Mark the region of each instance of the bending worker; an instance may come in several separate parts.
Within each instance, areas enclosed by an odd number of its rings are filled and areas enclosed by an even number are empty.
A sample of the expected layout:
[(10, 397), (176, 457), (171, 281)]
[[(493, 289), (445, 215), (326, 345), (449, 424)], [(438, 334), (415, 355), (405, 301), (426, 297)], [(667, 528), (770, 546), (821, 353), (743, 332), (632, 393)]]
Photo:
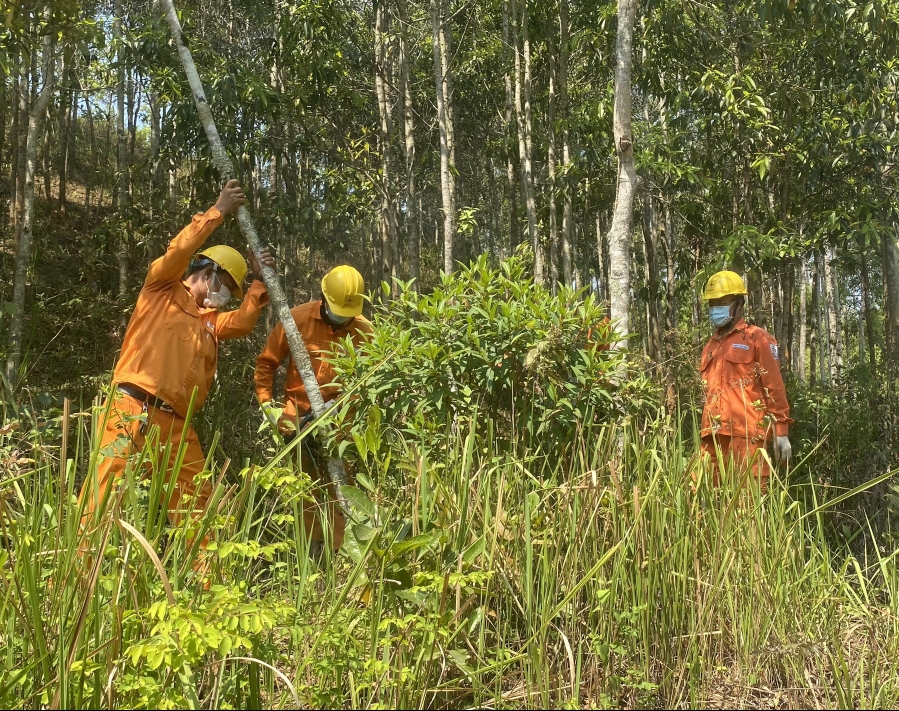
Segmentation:
[[(171, 456), (164, 471), (170, 477), (182, 439), (186, 438), (186, 451), (167, 504), (170, 523), (177, 526), (188, 513), (195, 518), (203, 514), (212, 491), (209, 480), (196, 485), (194, 479), (205, 467), (205, 456), (193, 427), (184, 425), (193, 398), (193, 414), (204, 404), (216, 371), (219, 341), (246, 336), (252, 331), (268, 298), (257, 261), (253, 258), (255, 279), (244, 296), (242, 285), (248, 266), (240, 253), (228, 246), (217, 245), (195, 254), (227, 214), (234, 212), (246, 200), (237, 180), (230, 180), (222, 191), (215, 206), (200, 214), (171, 241), (165, 254), (151, 264), (126, 331), (121, 352), (111, 380), (115, 389), (102, 436), (100, 460), (95, 485), (89, 478), (82, 487), (79, 499), (83, 504), (83, 523), (108, 499), (112, 486), (123, 474), (128, 456), (142, 450), (148, 430), (154, 425), (160, 428), (160, 449), (170, 442)], [(221, 312), (233, 296), (243, 300), (238, 310)], [(262, 263), (273, 268), (275, 262), (267, 250), (262, 253)]]
[[(343, 265), (330, 270), (321, 281), (323, 298), (293, 308), (291, 312), (309, 353), (312, 368), (325, 402), (339, 396), (338, 388), (334, 383), (334, 370), (324, 357), (337, 342), (348, 336), (357, 346), (372, 329), (370, 323), (361, 315), (364, 299), (364, 279), (354, 267)], [(267, 417), (272, 420), (274, 375), (281, 362), (291, 355), (282, 324), (278, 323), (273, 329), (262, 352), (256, 359), (255, 382), (257, 396)], [(287, 442), (312, 418), (311, 406), (304, 384), (294, 361), (290, 358), (284, 387), (285, 393), (284, 407), (277, 426)], [(309, 473), (319, 489), (318, 494), (323, 494), (328, 477), (326, 463), (312, 440), (306, 440), (302, 448), (301, 463), (303, 470)], [(314, 504), (308, 501), (304, 505), (304, 527), (313, 544), (312, 550), (321, 550), (325, 537)], [(328, 520), (333, 521), (333, 549), (338, 549), (343, 541), (344, 519), (335, 503), (333, 487), (328, 483)]]
[(709, 317), (715, 331), (702, 352), (700, 367), (705, 395), (705, 404), (702, 417), (702, 451), (711, 455), (715, 484), (719, 484), (717, 468), (718, 451), (725, 463), (744, 469), (749, 466), (764, 490), (771, 472), (770, 464), (760, 451), (772, 442), (776, 461), (788, 461), (791, 455), (789, 406), (780, 369), (778, 346), (775, 338), (761, 328), (747, 323), (742, 317), (747, 290), (741, 277), (733, 271), (720, 271), (708, 280), (704, 296), (709, 305)]

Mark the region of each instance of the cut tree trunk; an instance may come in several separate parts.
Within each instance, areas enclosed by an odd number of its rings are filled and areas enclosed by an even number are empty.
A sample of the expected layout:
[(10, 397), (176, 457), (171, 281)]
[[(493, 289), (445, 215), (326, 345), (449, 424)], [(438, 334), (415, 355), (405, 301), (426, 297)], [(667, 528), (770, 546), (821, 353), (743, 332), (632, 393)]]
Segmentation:
[[(234, 167), (221, 142), (201, 81), (189, 50), (182, 39), (181, 27), (172, 0), (159, 0), (164, 12), (174, 39), (178, 54), (188, 79), (200, 119), (207, 137), (215, 166), (225, 181), (234, 176)], [(291, 313), (290, 308), (276, 272), (270, 267), (262, 265), (262, 275), (268, 294), (282, 324), (292, 357), (305, 387), (313, 413), (317, 418), (326, 414), (325, 406), (308, 352)], [(328, 472), (335, 489), (339, 505), (347, 518), (352, 518), (353, 509), (342, 488), (346, 485), (346, 473), (342, 462), (329, 457)], [(244, 238), (258, 258), (262, 247), (249, 213), (243, 205), (237, 210), (237, 220)]]
[[(618, 25), (617, 32), (614, 100), (614, 138), (618, 161), (618, 176), (614, 211), (609, 236), (610, 292), (610, 315), (620, 334), (625, 337), (630, 333), (629, 320), (631, 305), (631, 290), (630, 277), (633, 206), (638, 185), (633, 148), (631, 97), (632, 93), (632, 49), (637, 0), (618, 0)], [(617, 346), (622, 347), (627, 342), (623, 339)]]
[(6, 378), (11, 387), (17, 387), (21, 361), (25, 306), (25, 293), (33, 240), (34, 206), (34, 187), (38, 147), (43, 121), (53, 95), (55, 83), (55, 46), (48, 35), (43, 43), (44, 66), (42, 87), (32, 106), (28, 119), (24, 158), (23, 209), (21, 231), (17, 246), (13, 293), (13, 313), (10, 324), (6, 370)]

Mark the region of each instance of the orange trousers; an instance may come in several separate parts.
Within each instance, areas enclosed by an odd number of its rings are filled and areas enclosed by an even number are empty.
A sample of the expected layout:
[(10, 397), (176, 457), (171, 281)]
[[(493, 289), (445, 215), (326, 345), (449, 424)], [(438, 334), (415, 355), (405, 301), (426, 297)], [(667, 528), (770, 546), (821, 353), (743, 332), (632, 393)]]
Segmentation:
[[(152, 407), (147, 407), (146, 424), (139, 419), (143, 411), (143, 403), (120, 391), (116, 391), (102, 435), (97, 472), (97, 489), (93, 491), (93, 480), (85, 480), (79, 496), (79, 503), (84, 502), (82, 525), (87, 525), (101, 503), (108, 506), (114, 485), (123, 476), (128, 457), (142, 450), (146, 442), (146, 436), (154, 425), (159, 426), (159, 441), (153, 443), (161, 457), (167, 444), (171, 444), (171, 454), (164, 470), (167, 478), (171, 475), (184, 432), (185, 420), (176, 414)], [(174, 526), (180, 524), (188, 514), (195, 517), (204, 512), (212, 492), (211, 483), (206, 479), (198, 488), (193, 479), (204, 469), (205, 457), (194, 428), (189, 426), (186, 433), (186, 446), (185, 455), (167, 505), (169, 522)], [(204, 549), (207, 542), (205, 538), (201, 545)], [(165, 493), (168, 482), (162, 486)]]
[(766, 445), (766, 440), (762, 438), (753, 439), (746, 435), (707, 435), (701, 438), (701, 451), (703, 455), (709, 455), (711, 462), (712, 482), (714, 486), (720, 486), (719, 452), (725, 467), (737, 474), (742, 475), (748, 467), (760, 484), (762, 491), (766, 491), (771, 472), (769, 461), (762, 452)]
[[(332, 522), (331, 532), (333, 549), (338, 551), (343, 541), (345, 530), (345, 519), (337, 501), (335, 488), (330, 482), (326, 458), (312, 438), (308, 437), (299, 445), (300, 457), (300, 465), (303, 471), (309, 474), (314, 484), (313, 493), (314, 500), (303, 500), (304, 529), (312, 542), (324, 542), (325, 538), (322, 526), (323, 514), (327, 514), (328, 521)], [(279, 430), (289, 443), (305, 413), (298, 414), (296, 406), (292, 400), (288, 400), (279, 422)], [(352, 483), (349, 473), (344, 466), (348, 481)]]

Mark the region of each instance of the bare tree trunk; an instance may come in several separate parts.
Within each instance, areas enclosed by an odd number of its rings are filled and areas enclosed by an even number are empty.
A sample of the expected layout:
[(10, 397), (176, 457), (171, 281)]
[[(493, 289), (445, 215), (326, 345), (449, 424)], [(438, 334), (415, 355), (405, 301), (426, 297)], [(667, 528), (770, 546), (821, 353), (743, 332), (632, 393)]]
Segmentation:
[[(548, 146), (547, 151), (547, 191), (549, 203), (549, 279), (551, 289), (555, 292), (558, 286), (559, 274), (559, 235), (557, 209), (556, 180), (556, 147), (557, 140), (555, 124), (556, 120), (557, 86), (557, 50), (551, 36), (548, 41), (549, 75), (547, 117)], [(524, 0), (525, 6), (528, 0)]]
[(572, 285), (574, 253), (572, 225), (573, 221), (573, 209), (569, 171), (571, 162), (570, 137), (568, 123), (568, 78), (569, 54), (568, 0), (560, 0), (560, 48), (559, 85), (559, 106), (562, 123), (562, 161), (563, 171), (561, 183), (563, 207), (561, 251), (563, 281), (568, 285)]
[(515, 169), (513, 160), (512, 129), (513, 96), (512, 83), (512, 77), (509, 69), (514, 63), (511, 47), (510, 18), (510, 3), (518, 0), (503, 0), (503, 36), (507, 59), (504, 77), (505, 93), (504, 140), (506, 157), (507, 197), (507, 203), (509, 214), (509, 231), (508, 254), (512, 254), (519, 243), (520, 237), (520, 228), (518, 223), (517, 192), (515, 185)]
[(829, 336), (830, 354), (830, 375), (833, 383), (838, 383), (841, 377), (843, 362), (843, 340), (841, 326), (840, 301), (839, 301), (837, 269), (835, 253), (833, 246), (829, 246), (824, 256), (824, 268), (825, 290), (827, 306), (827, 324)]
[[(630, 256), (633, 205), (638, 183), (635, 165), (631, 124), (631, 85), (633, 37), (637, 0), (618, 0), (618, 23), (616, 49), (614, 116), (614, 134), (615, 146), (618, 157), (618, 176), (615, 205), (612, 223), (609, 234), (610, 282), (610, 305), (611, 317), (622, 337), (629, 334), (629, 318), (631, 305)], [(622, 339), (619, 346), (626, 344)]]
[(676, 291), (676, 267), (675, 263), (676, 247), (676, 238), (674, 212), (670, 204), (665, 204), (665, 233), (663, 242), (666, 252), (666, 281), (665, 360), (666, 398), (669, 408), (673, 409), (676, 404), (676, 381), (675, 361), (677, 350), (677, 314)]
[(644, 282), (648, 292), (645, 305), (646, 309), (647, 331), (645, 335), (646, 345), (646, 352), (652, 362), (656, 366), (662, 362), (662, 337), (659, 299), (660, 295), (659, 272), (656, 253), (659, 229), (657, 212), (653, 196), (646, 191), (644, 201), (644, 223), (643, 227), (644, 263)]
[(444, 237), (444, 273), (451, 274), (454, 270), (454, 244), (456, 228), (455, 179), (451, 169), (453, 146), (452, 105), (450, 97), (449, 64), (451, 58), (448, 54), (449, 49), (444, 24), (448, 21), (445, 15), (444, 0), (430, 0), (433, 37), (434, 68), (436, 88), (441, 160), (441, 189), (443, 209)]
[(60, 130), (59, 179), (58, 198), (58, 205), (60, 212), (65, 213), (67, 209), (67, 184), (69, 161), (71, 146), (72, 127), (77, 127), (77, 115), (78, 93), (73, 63), (74, 59), (74, 52), (68, 52), (65, 61), (65, 80), (68, 91), (62, 92), (61, 100), (65, 100), (65, 108), (63, 112)]
[(876, 374), (876, 353), (875, 338), (871, 305), (871, 300), (869, 279), (867, 261), (867, 248), (863, 246), (861, 257), (862, 305), (868, 344), (867, 350), (868, 354), (869, 364), (872, 374)]
[(85, 106), (88, 120), (89, 142), (91, 156), (89, 169), (87, 172), (85, 188), (85, 210), (86, 216), (90, 216), (91, 196), (94, 178), (97, 170), (97, 149), (95, 127), (89, 92), (85, 92)]
[[(193, 94), (199, 116), (208, 140), (213, 160), (223, 179), (228, 179), (234, 175), (234, 167), (223, 146), (190, 51), (183, 42), (180, 23), (171, 0), (159, 0), (174, 38), (179, 56)], [(291, 312), (283, 289), (275, 271), (269, 267), (262, 265), (262, 274), (266, 289), (282, 324), (294, 363), (301, 377), (309, 399), (311, 408), (317, 418), (325, 414), (325, 406), (309, 355)], [(346, 473), (342, 463), (338, 460), (329, 457), (328, 464), (329, 477), (335, 488), (339, 504), (346, 517), (351, 519), (352, 507), (343, 490), (346, 483)], [(237, 220), (243, 236), (257, 257), (261, 251), (260, 241), (246, 207), (240, 206), (237, 212)]]
[(543, 254), (537, 231), (536, 205), (535, 201), (530, 130), (531, 125), (530, 78), (530, 46), (527, 30), (527, 0), (512, 0), (512, 23), (514, 30), (515, 52), (515, 98), (519, 146), (520, 172), (523, 196), (528, 224), (529, 241), (534, 255), (534, 277), (536, 283), (542, 284), (545, 278)]
[(408, 34), (409, 24), (407, 0), (398, 0), (399, 22), (400, 22), (399, 47), (400, 80), (403, 105), (404, 135), (406, 178), (406, 189), (405, 200), (406, 206), (405, 229), (409, 266), (408, 275), (413, 281), (413, 289), (418, 292), (420, 275), (420, 218), (418, 208), (418, 194), (415, 169), (416, 155), (414, 123), (414, 109), (409, 64), (409, 47)]
[(882, 251), (882, 263), (885, 285), (885, 299), (886, 361), (888, 365), (887, 372), (894, 370), (899, 363), (899, 224), (894, 224), (892, 234), (885, 232), (883, 236)]
[(6, 375), (8, 383), (13, 387), (17, 386), (22, 352), (22, 340), (25, 306), (25, 293), (33, 239), (34, 205), (34, 187), (38, 146), (43, 121), (53, 94), (55, 82), (55, 47), (48, 35), (43, 42), (44, 67), (43, 72), (43, 86), (33, 104), (28, 118), (24, 164), (25, 169), (22, 224), (16, 254), (13, 295), (13, 313), (10, 324), (8, 354), (6, 366)]
[[(125, 130), (125, 59), (123, 47), (124, 43), (122, 21), (123, 8), (121, 0), (116, 0), (115, 7), (114, 35), (117, 41), (117, 53), (116, 100), (117, 104), (116, 127), (117, 149), (116, 172), (117, 182), (116, 201), (117, 209), (122, 212), (127, 210), (128, 191), (127, 138)], [(127, 219), (119, 241), (117, 258), (118, 264), (118, 295), (122, 307), (127, 297), (128, 256), (127, 231)], [(124, 329), (127, 322), (123, 308), (119, 325), (120, 337), (124, 336)]]
[(799, 269), (800, 281), (799, 279), (800, 291), (799, 316), (799, 336), (797, 352), (795, 362), (795, 369), (799, 381), (805, 384), (806, 380), (807, 323), (808, 314), (807, 303), (808, 282), (806, 276), (804, 263), (800, 261)]
[[(17, 241), (18, 227), (18, 215), (17, 204), (19, 167), (20, 157), (24, 154), (19, 151), (19, 136), (21, 132), (21, 123), (25, 120), (21, 110), (23, 97), (22, 90), (22, 72), (12, 74), (11, 90), (12, 118), (9, 136), (11, 170), (10, 175), (10, 196), (8, 220), (13, 238), (14, 246)], [(19, 59), (15, 55), (14, 60)]]
[(375, 85), (380, 121), (380, 134), (379, 149), (381, 161), (381, 205), (378, 222), (381, 247), (381, 279), (391, 284), (391, 289), (394, 293), (397, 285), (392, 281), (397, 257), (395, 248), (397, 231), (392, 186), (391, 143), (392, 128), (391, 123), (391, 104), (389, 84), (389, 60), (387, 48), (388, 32), (388, 11), (383, 0), (375, 3), (375, 29), (374, 36), (376, 61), (375, 74)]
[(21, 234), (24, 204), (26, 161), (26, 147), (29, 128), (30, 100), (31, 95), (29, 78), (32, 74), (24, 61), (19, 80), (18, 128), (16, 152), (17, 158), (14, 185), (13, 214), (13, 226), (15, 238), (15, 243), (17, 246)]
[(150, 217), (154, 216), (157, 207), (161, 207), (158, 194), (160, 182), (160, 134), (161, 130), (160, 123), (161, 118), (159, 102), (156, 94), (151, 91), (148, 97), (149, 108), (150, 154), (149, 174), (148, 178), (150, 197)]

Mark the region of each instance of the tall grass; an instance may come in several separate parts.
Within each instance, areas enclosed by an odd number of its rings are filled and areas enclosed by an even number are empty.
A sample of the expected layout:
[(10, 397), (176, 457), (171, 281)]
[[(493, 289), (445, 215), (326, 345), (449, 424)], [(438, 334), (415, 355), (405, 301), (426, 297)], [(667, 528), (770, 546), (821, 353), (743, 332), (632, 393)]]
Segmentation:
[[(511, 450), (494, 445), (492, 427), (474, 412), (451, 423), (448, 449), (433, 449), (409, 436), (403, 456), (388, 461), (373, 455), (358, 473), (360, 515), (341, 554), (310, 559), (300, 508), (310, 489), (309, 477), (297, 468), (296, 443), (269, 460), (223, 469), (223, 459), (210, 455), (208, 473), (217, 494), (198, 526), (213, 533), (213, 585), (206, 591), (194, 575), (196, 531), (169, 528), (159, 501), (165, 444), (150, 444), (137, 456), (96, 527), (80, 533), (77, 490), (102, 455), (96, 434), (104, 410), (98, 406), (46, 424), (8, 409), (0, 433), (0, 703), (9, 708), (37, 707), (395, 707), (571, 707), (779, 706), (894, 707), (899, 703), (899, 590), (894, 551), (875, 550), (862, 562), (825, 536), (828, 509), (805, 464), (773, 482), (764, 496), (734, 472), (720, 489), (712, 489), (694, 457), (698, 442), (683, 438), (679, 416), (587, 427), (564, 456), (545, 454), (524, 432)], [(58, 459), (64, 430), (70, 456)]]

